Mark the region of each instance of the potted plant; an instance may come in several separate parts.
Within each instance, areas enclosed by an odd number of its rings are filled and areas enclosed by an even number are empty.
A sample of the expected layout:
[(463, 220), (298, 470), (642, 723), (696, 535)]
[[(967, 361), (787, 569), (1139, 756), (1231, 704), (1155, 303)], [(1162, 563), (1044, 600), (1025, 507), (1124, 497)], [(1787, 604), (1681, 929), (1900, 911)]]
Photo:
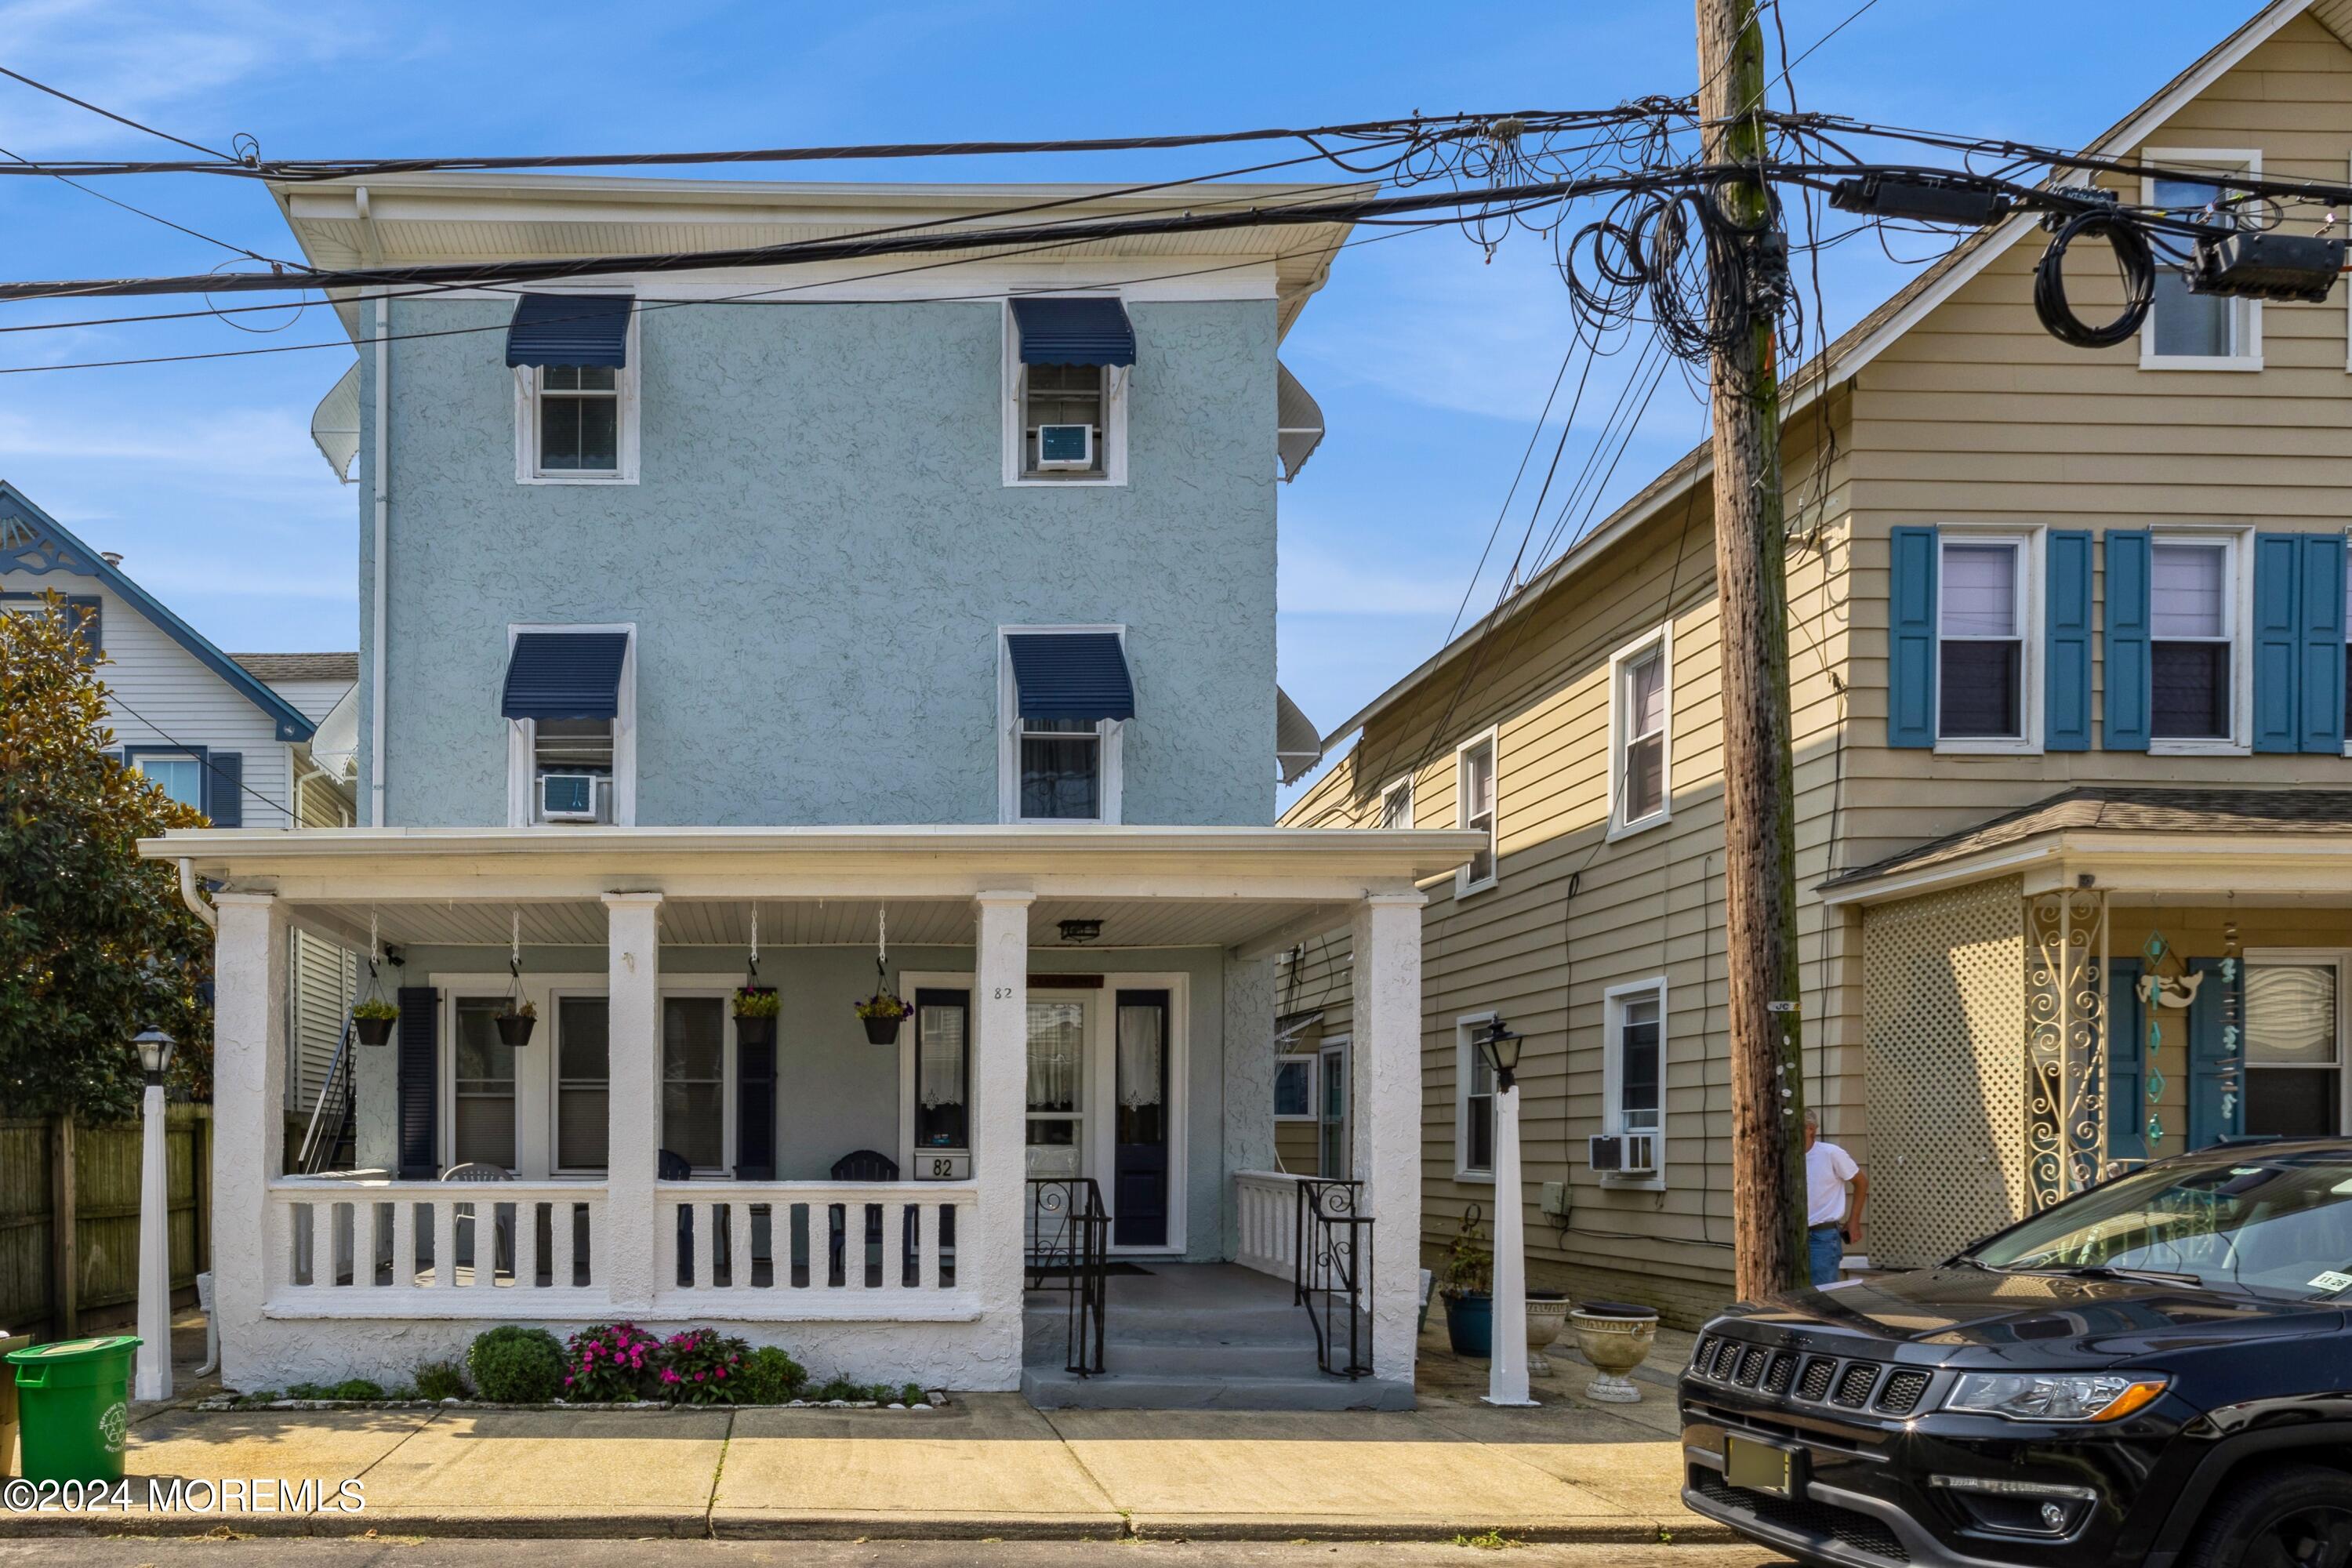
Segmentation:
[(1492, 1356), (1492, 1253), (1482, 1232), (1480, 1208), (1475, 1204), (1468, 1206), (1447, 1255), (1441, 1292), (1444, 1300), (1450, 1346), (1456, 1354), (1481, 1359)]
[(857, 1003), (855, 1009), (864, 1026), (867, 1041), (877, 1045), (887, 1045), (896, 1042), (900, 1023), (913, 1011), (911, 1007), (885, 984), (873, 995)]
[(501, 1041), (509, 1047), (520, 1047), (529, 1043), (536, 1020), (535, 1005), (528, 1000), (510, 1000), (508, 1010), (496, 1016), (495, 1021)]
[(775, 1041), (781, 1000), (779, 993), (772, 987), (746, 984), (738, 989), (733, 1001), (739, 1047), (772, 1047)]
[(383, 1046), (390, 1041), (399, 1011), (394, 1003), (380, 996), (372, 996), (357, 1002), (351, 1010), (353, 1030), (361, 1043), (369, 1046)]

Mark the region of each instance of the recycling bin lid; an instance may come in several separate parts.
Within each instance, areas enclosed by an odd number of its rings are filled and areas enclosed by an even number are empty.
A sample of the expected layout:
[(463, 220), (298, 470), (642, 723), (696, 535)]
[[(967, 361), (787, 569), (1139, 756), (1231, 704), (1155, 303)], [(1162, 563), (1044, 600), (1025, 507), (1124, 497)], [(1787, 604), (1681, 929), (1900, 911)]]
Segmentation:
[(53, 1342), (7, 1352), (6, 1360), (12, 1363), (24, 1364), (82, 1360), (136, 1348), (142, 1342), (138, 1336), (119, 1335)]

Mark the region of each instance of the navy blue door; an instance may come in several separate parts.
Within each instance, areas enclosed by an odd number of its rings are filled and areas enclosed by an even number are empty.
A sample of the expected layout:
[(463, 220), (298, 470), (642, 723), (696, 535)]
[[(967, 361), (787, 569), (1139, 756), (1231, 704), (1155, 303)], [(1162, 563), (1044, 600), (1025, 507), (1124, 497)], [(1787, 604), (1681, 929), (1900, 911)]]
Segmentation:
[(1121, 990), (1116, 994), (1113, 1233), (1115, 1245), (1140, 1247), (1165, 1246), (1169, 1237), (1170, 1121), (1169, 1033), (1171, 995), (1164, 990)]

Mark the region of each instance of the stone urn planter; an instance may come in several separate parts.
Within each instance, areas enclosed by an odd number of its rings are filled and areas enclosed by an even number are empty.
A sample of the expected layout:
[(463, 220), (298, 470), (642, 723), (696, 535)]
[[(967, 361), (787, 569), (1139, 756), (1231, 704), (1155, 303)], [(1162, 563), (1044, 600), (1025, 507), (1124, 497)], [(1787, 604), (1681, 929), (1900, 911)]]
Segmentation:
[(1530, 1375), (1548, 1375), (1554, 1370), (1544, 1352), (1566, 1328), (1570, 1304), (1565, 1293), (1551, 1291), (1530, 1291), (1526, 1298), (1526, 1341), (1528, 1352), (1528, 1368)]
[(1603, 1403), (1637, 1403), (1641, 1396), (1628, 1375), (1645, 1360), (1654, 1342), (1659, 1316), (1654, 1309), (1635, 1305), (1594, 1301), (1568, 1313), (1578, 1347), (1598, 1373), (1585, 1390), (1589, 1398)]

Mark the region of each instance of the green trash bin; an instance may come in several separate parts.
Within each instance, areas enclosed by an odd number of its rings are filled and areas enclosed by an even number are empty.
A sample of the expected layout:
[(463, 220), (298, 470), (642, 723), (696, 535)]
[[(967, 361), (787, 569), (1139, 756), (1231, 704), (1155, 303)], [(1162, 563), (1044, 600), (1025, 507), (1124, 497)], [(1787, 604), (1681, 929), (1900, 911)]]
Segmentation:
[(22, 1478), (34, 1481), (111, 1481), (122, 1479), (128, 1432), (128, 1400), (133, 1356), (142, 1341), (133, 1335), (52, 1342), (7, 1353), (15, 1372), (21, 1419)]

